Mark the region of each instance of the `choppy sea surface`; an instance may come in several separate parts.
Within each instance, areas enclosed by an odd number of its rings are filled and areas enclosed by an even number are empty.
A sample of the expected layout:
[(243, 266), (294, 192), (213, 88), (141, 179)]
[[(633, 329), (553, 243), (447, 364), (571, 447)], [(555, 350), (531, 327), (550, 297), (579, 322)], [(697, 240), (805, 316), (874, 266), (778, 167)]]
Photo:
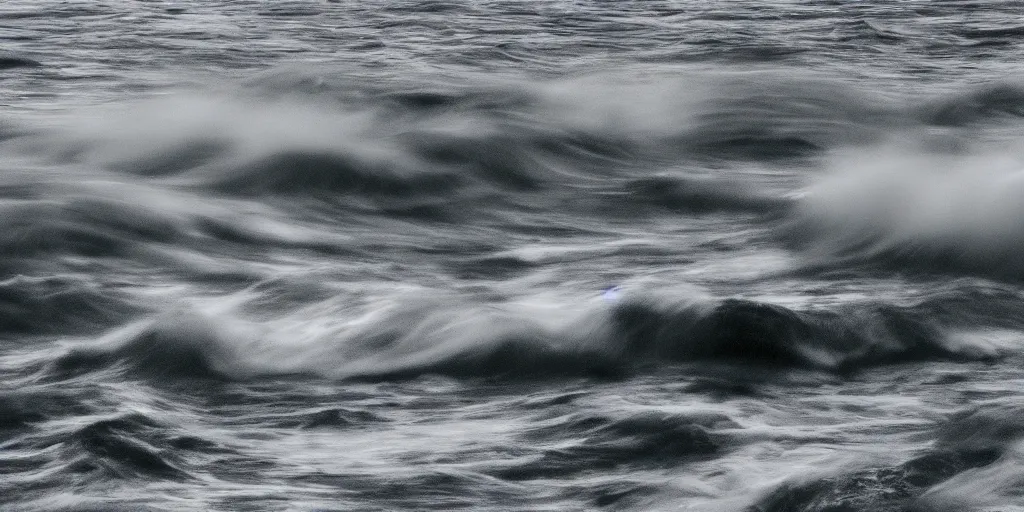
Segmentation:
[(0, 500), (4, 511), (389, 511), (456, 510), (836, 512), (1021, 511), (1024, 505), (1024, 7), (1018, 1), (404, 1), (105, 1), (4, 0), (0, 6)]

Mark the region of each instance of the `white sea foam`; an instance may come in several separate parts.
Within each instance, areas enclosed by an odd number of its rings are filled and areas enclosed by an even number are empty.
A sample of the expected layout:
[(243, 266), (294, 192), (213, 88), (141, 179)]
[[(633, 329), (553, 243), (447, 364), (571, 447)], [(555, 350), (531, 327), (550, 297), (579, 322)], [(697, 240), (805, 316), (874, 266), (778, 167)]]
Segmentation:
[(1013, 279), (1024, 277), (1024, 260), (1019, 256), (1024, 246), (1024, 160), (1006, 153), (946, 153), (903, 151), (883, 148), (844, 153), (831, 160), (832, 168), (798, 200), (790, 233), (812, 257), (845, 262), (879, 261), (914, 270), (966, 272)]

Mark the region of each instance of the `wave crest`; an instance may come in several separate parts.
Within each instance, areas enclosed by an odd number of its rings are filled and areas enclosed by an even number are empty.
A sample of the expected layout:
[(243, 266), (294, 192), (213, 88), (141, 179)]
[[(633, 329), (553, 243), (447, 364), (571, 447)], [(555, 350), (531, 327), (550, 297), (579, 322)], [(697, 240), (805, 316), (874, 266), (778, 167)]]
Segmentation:
[(304, 335), (269, 324), (259, 327), (236, 321), (217, 321), (191, 312), (169, 315), (113, 333), (98, 344), (69, 350), (53, 367), (59, 376), (111, 368), (156, 379), (183, 377), (242, 379), (263, 375), (308, 374), (335, 379), (392, 379), (437, 374), (466, 378), (542, 379), (573, 376), (612, 377), (653, 368), (704, 361), (760, 366), (769, 369), (806, 368), (840, 373), (876, 365), (933, 359), (970, 360), (998, 358), (1006, 353), (1000, 348), (950, 339), (941, 327), (909, 308), (870, 304), (836, 311), (797, 311), (771, 304), (736, 299), (659, 302), (633, 298), (612, 306), (590, 306), (571, 314), (559, 307), (477, 306), (441, 301), (412, 302)]

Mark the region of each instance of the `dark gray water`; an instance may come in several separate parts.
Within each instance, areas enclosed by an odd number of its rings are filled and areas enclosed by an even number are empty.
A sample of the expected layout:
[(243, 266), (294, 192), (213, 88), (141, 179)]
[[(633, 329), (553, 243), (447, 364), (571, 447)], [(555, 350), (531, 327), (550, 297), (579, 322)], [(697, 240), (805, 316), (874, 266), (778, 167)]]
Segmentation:
[(847, 2), (349, 1), (92, 1), (6, 0), (0, 11), (0, 357), (0, 509), (14, 511), (610, 510), (637, 511), (1024, 511), (1024, 138), (1024, 6), (1014, 1)]

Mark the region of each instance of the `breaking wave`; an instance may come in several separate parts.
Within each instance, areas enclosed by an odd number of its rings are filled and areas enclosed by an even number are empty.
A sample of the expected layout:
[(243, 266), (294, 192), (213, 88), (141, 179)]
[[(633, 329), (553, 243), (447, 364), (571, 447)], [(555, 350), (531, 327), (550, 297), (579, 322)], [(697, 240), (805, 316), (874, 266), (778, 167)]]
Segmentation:
[[(64, 126), (63, 130), (16, 128), (2, 145), (8, 150), (112, 171), (123, 180), (135, 178), (230, 195), (325, 195), (348, 194), (393, 197), (470, 194), (479, 189), (515, 193), (562, 188), (619, 193), (678, 187), (638, 173), (666, 162), (701, 160), (741, 161), (816, 156), (837, 148), (875, 144), (902, 133), (925, 137), (929, 127), (963, 128), (976, 123), (994, 123), (1023, 112), (1020, 88), (1012, 83), (988, 85), (920, 103), (863, 92), (838, 80), (800, 72), (746, 71), (680, 68), (636, 80), (625, 71), (553, 80), (526, 80), (521, 77), (491, 77), (460, 84), (411, 83), (386, 89), (339, 71), (282, 70), (251, 81), (245, 94), (188, 93), (98, 112), (76, 112), (74, 119), (49, 119), (44, 124)], [(711, 196), (673, 196), (693, 203), (697, 211), (724, 192), (711, 186)], [(747, 193), (735, 199), (741, 208), (752, 206)], [(306, 91), (308, 82), (320, 85)]]
[(49, 368), (60, 377), (109, 368), (146, 378), (199, 377), (217, 379), (245, 379), (270, 375), (306, 374), (333, 379), (390, 379), (435, 374), (469, 378), (476, 377), (523, 379), (575, 376), (612, 377), (689, 362), (719, 362), (775, 369), (800, 368), (845, 373), (877, 365), (930, 360), (993, 360), (1011, 353), (1008, 347), (950, 334), (943, 321), (963, 329), (969, 323), (982, 327), (1006, 324), (997, 307), (987, 320), (976, 311), (950, 314), (944, 319), (932, 318), (942, 306), (933, 300), (912, 307), (871, 304), (831, 311), (817, 310), (798, 311), (767, 303), (736, 299), (717, 300), (692, 298), (668, 303), (635, 297), (613, 305), (596, 304), (580, 309), (538, 305), (461, 305), (457, 302), (422, 300), (377, 310), (360, 318), (333, 321), (307, 333), (185, 311), (165, 315), (115, 331), (94, 344), (72, 347)]
[(921, 272), (966, 273), (1016, 281), (1024, 277), (1024, 261), (1019, 257), (1024, 244), (1024, 171), (1024, 162), (1014, 157), (995, 154), (939, 154), (896, 153), (881, 151), (873, 155), (839, 160), (838, 171), (810, 189), (791, 212), (793, 222), (787, 228), (787, 237), (814, 260), (843, 265), (872, 263)]

